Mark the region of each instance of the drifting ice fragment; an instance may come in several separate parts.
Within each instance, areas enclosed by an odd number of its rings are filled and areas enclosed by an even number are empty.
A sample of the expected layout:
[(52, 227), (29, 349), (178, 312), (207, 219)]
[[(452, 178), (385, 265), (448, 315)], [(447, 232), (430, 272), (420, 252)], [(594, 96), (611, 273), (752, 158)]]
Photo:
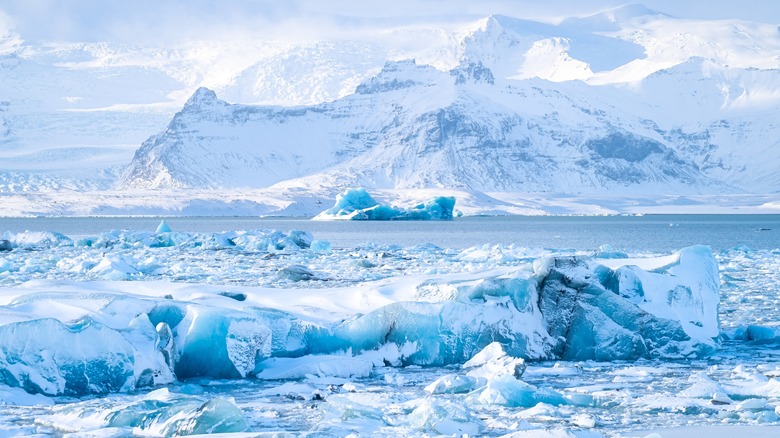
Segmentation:
[(168, 225), (164, 219), (162, 219), (156, 230), (156, 233), (168, 233), (172, 232), (171, 228)]
[(555, 406), (566, 404), (566, 399), (559, 393), (551, 389), (543, 388), (538, 388), (508, 375), (504, 375), (493, 379), (488, 380), (485, 389), (471, 396), (469, 400), (473, 403), (479, 404), (498, 405), (510, 407), (525, 407), (527, 408), (535, 406), (539, 403), (544, 403)]
[(524, 360), (521, 358), (515, 358), (506, 354), (501, 344), (497, 342), (493, 342), (487, 346), (464, 364), (463, 368), (468, 370), (467, 376), (486, 378), (487, 379), (508, 375), (518, 379), (523, 375), (526, 367)]
[(439, 378), (432, 383), (425, 387), (425, 391), (431, 394), (451, 394), (468, 393), (478, 387), (483, 379), (467, 375), (448, 374)]
[[(96, 417), (102, 417), (106, 427), (132, 428), (151, 436), (181, 436), (186, 435), (243, 432), (249, 431), (249, 424), (240, 409), (231, 401), (218, 397), (204, 402), (201, 398), (170, 393), (166, 388), (148, 394), (142, 399), (108, 412), (100, 412)], [(83, 417), (89, 411), (77, 404), (64, 410), (63, 415), (71, 412)]]
[(451, 403), (435, 399), (425, 399), (421, 404), (408, 415), (408, 420), (411, 426), (423, 432), (428, 432), (441, 435), (454, 436), (472, 436), (477, 435), (483, 430), (484, 426), (479, 418), (473, 416), (469, 410), (460, 404)]
[(331, 253), (331, 244), (329, 241), (319, 240), (315, 240), (311, 242), (311, 250), (315, 252), (322, 253)]
[(41, 248), (73, 245), (73, 241), (65, 235), (56, 232), (42, 231), (26, 231), (17, 234), (7, 233), (3, 235), (3, 240), (10, 242), (10, 247), (29, 248)]
[(138, 270), (133, 267), (127, 260), (119, 256), (105, 256), (98, 265), (91, 269), (88, 273), (104, 279), (116, 281), (129, 280), (134, 274), (138, 274)]
[(379, 203), (363, 188), (357, 189), (349, 189), (338, 195), (334, 206), (314, 217), (313, 220), (452, 220), (455, 202), (455, 197), (436, 197), (409, 208), (401, 208)]

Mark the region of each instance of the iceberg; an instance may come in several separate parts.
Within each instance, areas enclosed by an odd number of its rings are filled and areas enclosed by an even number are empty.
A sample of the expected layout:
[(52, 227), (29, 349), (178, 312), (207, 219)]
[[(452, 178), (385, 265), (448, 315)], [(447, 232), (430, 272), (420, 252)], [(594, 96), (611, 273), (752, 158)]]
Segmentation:
[(346, 190), (338, 195), (334, 206), (322, 212), (313, 218), (313, 220), (377, 220), (381, 221), (390, 220), (452, 220), (455, 201), (455, 197), (435, 197), (424, 202), (407, 208), (397, 207), (379, 203), (363, 188)]
[(78, 395), (90, 393), (102, 394), (132, 389), (134, 385), (134, 348), (121, 334), (98, 323), (85, 321), (83, 325), (67, 327), (60, 321), (47, 318), (43, 319), (16, 322), (0, 326), (0, 374), (3, 384), (14, 387), (20, 387), (31, 393), (50, 395)]
[(548, 332), (554, 340), (553, 349), (555, 356), (567, 360), (596, 360), (605, 361), (655, 357), (672, 358), (701, 357), (714, 351), (720, 330), (717, 312), (719, 297), (719, 278), (717, 263), (708, 247), (697, 246), (683, 249), (672, 256), (661, 260), (664, 264), (648, 272), (621, 260), (613, 270), (590, 259), (573, 256), (567, 257), (551, 257), (537, 262), (536, 271), (540, 279), (540, 294), (539, 307)]
[(159, 234), (164, 233), (168, 233), (172, 232), (171, 228), (170, 227), (165, 220), (161, 220), (161, 221), (157, 228), (156, 229), (156, 233)]
[[(193, 378), (239, 379), (256, 376), (262, 379), (300, 379), (308, 376), (367, 377), (383, 366), (434, 366), (464, 364), (464, 376), (445, 376), (426, 390), (433, 394), (454, 394), (474, 391), (493, 380), (483, 399), (523, 405), (534, 400), (555, 405), (559, 400), (512, 382), (523, 375), (527, 361), (555, 359), (612, 361), (645, 358), (688, 358), (708, 355), (718, 347), (719, 325), (717, 314), (719, 286), (718, 266), (708, 247), (689, 247), (667, 257), (639, 259), (596, 259), (585, 256), (545, 256), (532, 263), (512, 263), (487, 271), (429, 274), (326, 288), (309, 280), (306, 287), (274, 288), (154, 282), (103, 281), (94, 283), (34, 283), (4, 290), (9, 301), (0, 308), (0, 384), (46, 395), (78, 395), (128, 391)], [(132, 265), (156, 266), (154, 261), (139, 263), (130, 257), (111, 253), (83, 275), (120, 280), (135, 278)], [(218, 236), (245, 245), (240, 236), (279, 237), (297, 250), (295, 261), (305, 262), (307, 257), (331, 257), (312, 248), (307, 233), (225, 233)], [(283, 272), (266, 270), (285, 286), (316, 278), (307, 267), (282, 261)], [(750, 339), (775, 339), (775, 331), (752, 329), (742, 337)]]

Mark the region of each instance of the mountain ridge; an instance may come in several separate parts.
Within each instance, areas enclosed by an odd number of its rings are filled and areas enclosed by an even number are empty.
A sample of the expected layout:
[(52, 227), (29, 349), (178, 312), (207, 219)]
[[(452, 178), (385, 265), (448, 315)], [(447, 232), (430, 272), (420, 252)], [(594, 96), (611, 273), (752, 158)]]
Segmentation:
[(295, 199), (323, 199), (352, 184), (389, 193), (452, 189), (486, 201), (480, 193), (561, 193), (593, 200), (608, 195), (706, 196), (780, 193), (780, 123), (775, 121), (780, 102), (780, 33), (775, 25), (737, 20), (679, 19), (639, 5), (630, 5), (581, 16), (541, 21), (496, 14), (464, 22), (402, 25), (402, 19), (367, 36), (313, 41), (195, 41), (173, 48), (133, 47), (107, 43), (32, 44), (11, 32), (0, 46), (0, 185), (7, 194), (59, 193), (63, 191), (134, 193), (151, 190), (180, 192), (186, 198), (205, 191), (265, 190)]

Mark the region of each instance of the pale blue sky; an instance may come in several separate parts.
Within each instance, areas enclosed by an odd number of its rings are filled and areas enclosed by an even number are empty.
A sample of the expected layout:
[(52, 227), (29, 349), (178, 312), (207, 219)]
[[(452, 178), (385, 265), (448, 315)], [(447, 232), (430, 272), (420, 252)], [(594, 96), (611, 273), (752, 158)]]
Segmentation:
[[(257, 36), (286, 37), (296, 38), (301, 32), (324, 35), (357, 27), (378, 26), (409, 21), (444, 21), (475, 18), (495, 13), (525, 18), (558, 17), (584, 15), (631, 2), (616, 0), (550, 0), (546, 1), (508, 0), (467, 1), (463, 0), (400, 0), (386, 1), (356, 0), (135, 0), (122, 1), (102, 0), (0, 0), (0, 11), (4, 12), (24, 39), (32, 41), (116, 41), (130, 43), (163, 45), (174, 40), (198, 38), (214, 38), (224, 34), (244, 33)], [(780, 0), (648, 0), (641, 3), (652, 9), (682, 18), (736, 18), (773, 23), (780, 23)]]

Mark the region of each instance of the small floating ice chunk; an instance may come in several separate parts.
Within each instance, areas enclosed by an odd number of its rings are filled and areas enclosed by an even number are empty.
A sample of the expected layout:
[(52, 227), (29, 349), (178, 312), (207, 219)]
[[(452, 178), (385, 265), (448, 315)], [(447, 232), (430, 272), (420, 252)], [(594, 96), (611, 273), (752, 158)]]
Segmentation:
[(597, 423), (596, 419), (590, 415), (584, 414), (577, 414), (571, 418), (572, 424), (583, 428), (590, 429), (595, 427)]
[[(219, 397), (205, 401), (198, 397), (170, 393), (166, 388), (148, 394), (139, 400), (116, 408), (108, 412), (100, 412), (90, 417), (103, 418), (107, 427), (129, 427), (143, 431), (143, 435), (162, 436), (169, 436), (245, 432), (249, 430), (249, 424), (242, 412), (232, 401)], [(67, 407), (62, 413), (70, 417), (83, 418), (88, 416), (89, 411), (78, 404)]]
[(69, 238), (61, 233), (46, 231), (27, 231), (15, 234), (7, 233), (3, 236), (4, 240), (9, 241), (12, 247), (31, 248), (47, 248), (63, 246), (69, 246), (73, 245), (73, 241)]
[(606, 244), (600, 246), (598, 251), (595, 252), (594, 257), (604, 259), (623, 259), (628, 258), (628, 254), (624, 252), (614, 250), (611, 245)]
[(760, 410), (766, 408), (767, 404), (767, 400), (759, 398), (751, 398), (738, 403), (735, 407), (736, 411), (751, 410), (749, 411)]
[(272, 395), (283, 396), (295, 400), (318, 400), (325, 399), (319, 390), (308, 384), (304, 383), (286, 382), (281, 385), (260, 391), (258, 395), (267, 396), (274, 396)]
[(97, 276), (107, 280), (120, 281), (125, 280), (129, 280), (133, 275), (138, 274), (138, 270), (132, 266), (128, 260), (120, 256), (108, 255), (103, 257), (99, 264), (90, 270), (89, 274)]
[(307, 267), (302, 265), (291, 265), (286, 267), (279, 270), (278, 273), (279, 278), (285, 279), (297, 282), (302, 281), (320, 280), (322, 279), (314, 272)]
[(448, 374), (438, 378), (435, 381), (424, 388), (429, 394), (457, 394), (470, 392), (476, 388), (481, 380), (476, 377), (466, 375)]
[(456, 436), (472, 436), (480, 434), (484, 427), (481, 421), (462, 405), (443, 401), (436, 399), (426, 399), (409, 414), (407, 418), (411, 426), (422, 431), (441, 435)]
[(509, 407), (523, 407), (527, 408), (532, 407), (540, 403), (544, 403), (555, 406), (566, 404), (565, 398), (559, 393), (551, 389), (539, 388), (517, 379), (509, 375), (505, 375), (488, 381), (485, 389), (471, 396), (470, 401), (478, 404), (497, 405)]
[(364, 188), (346, 190), (337, 196), (335, 205), (314, 217), (313, 220), (447, 220), (453, 219), (453, 211), (456, 199), (452, 197), (436, 197), (408, 208), (395, 207), (377, 202)]
[(714, 405), (728, 405), (733, 403), (733, 401), (726, 393), (720, 392), (713, 393), (711, 398), (710, 403)]
[(163, 218), (160, 223), (156, 229), (156, 233), (160, 234), (161, 233), (169, 233), (173, 231), (171, 229), (165, 220)]
[(332, 421), (334, 420), (342, 422), (353, 420), (358, 420), (362, 421), (369, 420), (374, 420), (385, 425), (384, 416), (381, 410), (374, 407), (363, 404), (352, 399), (350, 395), (334, 395), (329, 397), (326, 401), (319, 406), (325, 414), (325, 419)]
[(331, 253), (331, 244), (329, 241), (321, 240), (312, 240), (310, 248), (313, 252), (324, 253)]
[(502, 345), (496, 341), (487, 346), (464, 364), (463, 368), (468, 370), (467, 376), (489, 379), (507, 375), (513, 376), (518, 379), (522, 376), (526, 368), (525, 361), (521, 358), (510, 357), (504, 350)]

